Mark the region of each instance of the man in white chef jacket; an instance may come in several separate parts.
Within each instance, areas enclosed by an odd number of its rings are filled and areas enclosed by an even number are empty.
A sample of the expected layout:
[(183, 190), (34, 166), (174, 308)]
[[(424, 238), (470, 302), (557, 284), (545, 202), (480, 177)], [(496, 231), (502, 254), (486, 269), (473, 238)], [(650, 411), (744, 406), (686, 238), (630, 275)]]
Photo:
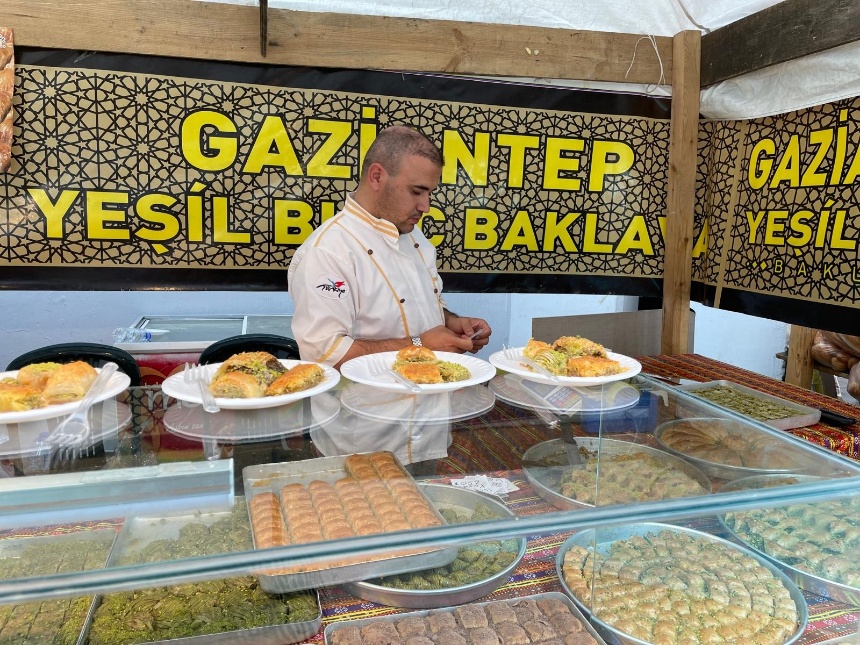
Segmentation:
[(392, 126), (380, 132), (366, 154), (357, 190), (348, 196), (342, 211), (315, 230), (296, 252), (288, 269), (288, 287), (296, 308), (291, 326), (303, 359), (339, 367), (354, 357), (385, 351), (397, 351), (411, 345), (422, 345), (436, 351), (475, 352), (487, 344), (492, 329), (484, 319), (458, 316), (446, 309), (442, 297), (442, 282), (436, 269), (436, 251), (416, 225), (430, 207), (430, 195), (440, 182), (443, 159), (440, 150), (426, 136), (407, 126)]

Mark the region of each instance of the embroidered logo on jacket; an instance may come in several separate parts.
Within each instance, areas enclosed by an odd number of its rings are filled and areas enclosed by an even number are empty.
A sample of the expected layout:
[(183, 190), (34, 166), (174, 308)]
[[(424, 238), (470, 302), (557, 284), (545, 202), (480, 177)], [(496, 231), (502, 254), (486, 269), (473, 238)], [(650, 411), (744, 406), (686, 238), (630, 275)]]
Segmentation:
[(321, 296), (331, 299), (341, 299), (347, 295), (349, 289), (348, 285), (343, 278), (336, 276), (331, 276), (321, 275), (317, 277), (315, 287)]

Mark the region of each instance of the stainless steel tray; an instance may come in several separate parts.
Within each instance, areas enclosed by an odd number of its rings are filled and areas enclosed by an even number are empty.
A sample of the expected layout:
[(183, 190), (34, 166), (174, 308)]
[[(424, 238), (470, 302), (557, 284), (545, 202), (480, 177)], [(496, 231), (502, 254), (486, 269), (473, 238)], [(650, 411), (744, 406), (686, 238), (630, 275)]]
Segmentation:
[[(526, 539), (518, 538), (519, 549), (515, 560), (501, 571), (481, 581), (462, 586), (437, 589), (419, 590), (395, 588), (367, 582), (350, 583), (343, 585), (348, 592), (357, 597), (383, 605), (420, 609), (437, 608), (468, 603), (487, 595), (506, 582), (525, 554), (526, 548)], [(515, 519), (515, 515), (503, 503), (493, 496), (483, 493), (441, 484), (419, 483), (419, 488), (431, 501), (438, 510), (453, 509), (460, 513), (466, 512), (471, 514), (479, 503), (488, 506), (499, 516)]]
[[(104, 568), (107, 564), (117, 533), (114, 529), (98, 529), (89, 531), (82, 531), (57, 535), (0, 539), (0, 565), (3, 569), (2, 578), (9, 578), (8, 560), (21, 558), (25, 550), (46, 545), (56, 545), (63, 548), (64, 554), (68, 558), (68, 546), (77, 543), (93, 543), (90, 548), (97, 550), (92, 553), (93, 563), (97, 558), (99, 562), (98, 568)], [(40, 614), (35, 612), (43, 605), (38, 601), (22, 603), (34, 612), (34, 622), (38, 622), (46, 638), (50, 635), (55, 638), (59, 635), (63, 624), (71, 621), (71, 607), (81, 602), (81, 606), (75, 606), (74, 612), (80, 611), (80, 622), (76, 622), (69, 631), (69, 636), (77, 636), (77, 642), (81, 643), (92, 601), (88, 597), (51, 601), (47, 602), (55, 607), (62, 603), (68, 602), (67, 608), (60, 611), (56, 624), (51, 623), (43, 617), (39, 619)], [(84, 570), (85, 560), (80, 561), (80, 567), (71, 566), (77, 564), (66, 560), (62, 569), (53, 573), (69, 573)], [(4, 630), (3, 637), (11, 639), (12, 635)], [(19, 605), (12, 605), (17, 614)], [(56, 617), (56, 610), (51, 613)], [(4, 624), (0, 623), (0, 627), (5, 628)]]
[[(110, 556), (109, 565), (116, 565), (126, 555), (140, 550), (152, 542), (163, 539), (177, 539), (181, 528), (190, 523), (200, 523), (210, 526), (219, 520), (231, 516), (232, 510), (202, 510), (171, 515), (129, 518), (124, 523)], [(301, 642), (319, 632), (322, 622), (322, 613), (318, 594), (314, 592), (319, 613), (313, 620), (264, 626), (225, 632), (153, 641), (149, 643), (187, 644), (232, 643), (240, 642), (246, 645), (284, 645)], [(96, 611), (102, 602), (100, 596), (94, 599), (90, 609), (87, 622), (78, 645), (84, 645), (88, 639), (89, 630), (93, 623)]]
[[(566, 459), (565, 447), (562, 439), (553, 439), (531, 447), (523, 454), (524, 474), (539, 496), (560, 510), (566, 510), (594, 506), (590, 504), (581, 502), (561, 494), (558, 489), (561, 476), (565, 469), (576, 468), (578, 466), (551, 466), (545, 467), (534, 465), (546, 461), (553, 462), (552, 457), (557, 454)], [(600, 450), (600, 454), (611, 455), (641, 453), (659, 459), (674, 468), (684, 473), (701, 485), (704, 490), (703, 494), (709, 494), (713, 488), (711, 482), (704, 472), (685, 460), (661, 450), (640, 444), (613, 439), (590, 437), (576, 437), (575, 440), (579, 447), (593, 453)]]
[(656, 523), (642, 523), (603, 529), (586, 529), (571, 536), (560, 546), (556, 559), (556, 570), (563, 589), (590, 620), (597, 630), (610, 642), (625, 645), (650, 645), (645, 641), (630, 636), (591, 615), (590, 609), (571, 590), (564, 579), (563, 564), (566, 553), (575, 546), (593, 549), (596, 545), (598, 552), (606, 552), (613, 542), (647, 534), (653, 534), (666, 530), (685, 534), (724, 545), (738, 551), (755, 560), (770, 571), (786, 587), (795, 605), (798, 618), (797, 630), (782, 645), (791, 645), (801, 637), (808, 621), (808, 609), (801, 592), (788, 576), (768, 559), (749, 549), (734, 542), (698, 530), (672, 525)]
[[(773, 420), (761, 421), (766, 424), (777, 429), (786, 430), (815, 424), (820, 420), (821, 410), (806, 406), (778, 397), (761, 392), (727, 380), (716, 380), (701, 383), (677, 385), (677, 389), (695, 394), (697, 391), (720, 386), (731, 388), (739, 392), (765, 401), (783, 406), (796, 412), (792, 416)], [(735, 410), (700, 398), (713, 405), (739, 413)], [(693, 416), (700, 416), (700, 413), (693, 413)]]
[[(750, 543), (727, 524), (725, 515), (719, 515), (718, 519), (731, 538), (769, 559), (787, 574), (789, 578), (801, 588), (812, 593), (834, 599), (855, 606), (860, 605), (860, 588), (851, 586), (831, 580), (797, 568), (782, 561), (765, 550), (757, 547)], [(783, 480), (790, 479), (797, 483), (820, 481), (822, 477), (803, 475), (764, 475), (739, 479), (728, 483), (721, 488), (720, 492), (755, 489), (778, 485)], [(801, 504), (815, 507), (815, 503)]]
[(797, 465), (791, 468), (773, 469), (739, 466), (709, 461), (695, 456), (674, 448), (663, 441), (662, 435), (668, 430), (678, 424), (694, 421), (714, 422), (737, 428), (739, 434), (748, 436), (753, 433), (760, 432), (766, 432), (745, 425), (735, 420), (723, 418), (697, 418), (692, 417), (665, 422), (657, 427), (654, 432), (655, 440), (662, 449), (692, 463), (709, 476), (718, 479), (730, 480), (762, 474), (789, 474), (804, 470), (809, 465), (802, 462), (804, 454), (797, 450), (787, 441), (781, 443), (779, 438), (773, 437), (774, 443), (784, 450), (786, 454), (796, 453), (795, 461)]
[[(448, 610), (427, 610), (393, 614), (383, 616), (332, 623), (326, 626), (324, 632), (324, 645), (333, 645), (333, 635), (340, 630), (354, 628), (360, 629), (372, 623), (383, 621), (396, 624), (403, 620), (413, 618), (423, 618), (429, 615), (436, 615), (442, 613), (454, 613), (456, 609), (452, 608)], [(509, 603), (526, 600), (556, 599), (564, 603), (570, 611), (572, 615), (582, 623), (583, 630), (587, 632), (597, 641), (598, 645), (607, 645), (599, 633), (592, 627), (574, 603), (564, 594), (556, 592), (547, 592), (538, 594), (505, 600), (500, 600), (478, 603), (474, 603), (469, 607), (484, 607), (496, 603)], [(558, 641), (546, 641), (549, 642), (561, 642), (560, 638)], [(448, 645), (444, 643), (439, 645)]]
[[(319, 563), (309, 563), (307, 567), (300, 566), (299, 570), (274, 573), (259, 573), (258, 578), (263, 589), (271, 593), (284, 593), (303, 589), (333, 586), (383, 576), (425, 569), (448, 564), (456, 558), (457, 552), (456, 546), (434, 549), (421, 549), (415, 553), (360, 557), (356, 560), (342, 565), (329, 562)], [(298, 483), (306, 485), (315, 479), (331, 483), (346, 476), (344, 465), (347, 456), (337, 456), (297, 461), (244, 467), (243, 472), (244, 489), (250, 514), (250, 502), (255, 495), (265, 492), (278, 493), (279, 489), (287, 484)], [(444, 525), (445, 521), (428, 500), (428, 504)], [(404, 475), (414, 482), (409, 474), (401, 467)]]

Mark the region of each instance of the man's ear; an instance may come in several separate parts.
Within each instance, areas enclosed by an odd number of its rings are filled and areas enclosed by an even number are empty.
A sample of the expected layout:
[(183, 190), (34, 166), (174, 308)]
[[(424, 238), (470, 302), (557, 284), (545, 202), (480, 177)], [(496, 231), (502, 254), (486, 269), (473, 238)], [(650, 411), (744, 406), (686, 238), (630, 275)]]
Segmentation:
[(367, 181), (374, 190), (379, 190), (387, 179), (388, 173), (380, 163), (374, 161), (369, 168), (367, 174)]

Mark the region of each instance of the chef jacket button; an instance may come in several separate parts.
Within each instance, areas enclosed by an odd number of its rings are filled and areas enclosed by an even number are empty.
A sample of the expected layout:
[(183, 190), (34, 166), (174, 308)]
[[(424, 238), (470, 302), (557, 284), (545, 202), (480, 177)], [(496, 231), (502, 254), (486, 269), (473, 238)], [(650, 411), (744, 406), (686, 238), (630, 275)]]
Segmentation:
[(405, 303), (405, 299), (401, 298), (400, 301), (401, 305), (403, 303)]
[(373, 250), (372, 249), (368, 249), (367, 251), (368, 255), (372, 255), (373, 254)]
[(434, 294), (438, 294), (439, 290), (438, 292), (438, 289), (434, 289)]
[(417, 243), (415, 243), (414, 246), (414, 248), (417, 248), (415, 249), (419, 248), (419, 244)]

